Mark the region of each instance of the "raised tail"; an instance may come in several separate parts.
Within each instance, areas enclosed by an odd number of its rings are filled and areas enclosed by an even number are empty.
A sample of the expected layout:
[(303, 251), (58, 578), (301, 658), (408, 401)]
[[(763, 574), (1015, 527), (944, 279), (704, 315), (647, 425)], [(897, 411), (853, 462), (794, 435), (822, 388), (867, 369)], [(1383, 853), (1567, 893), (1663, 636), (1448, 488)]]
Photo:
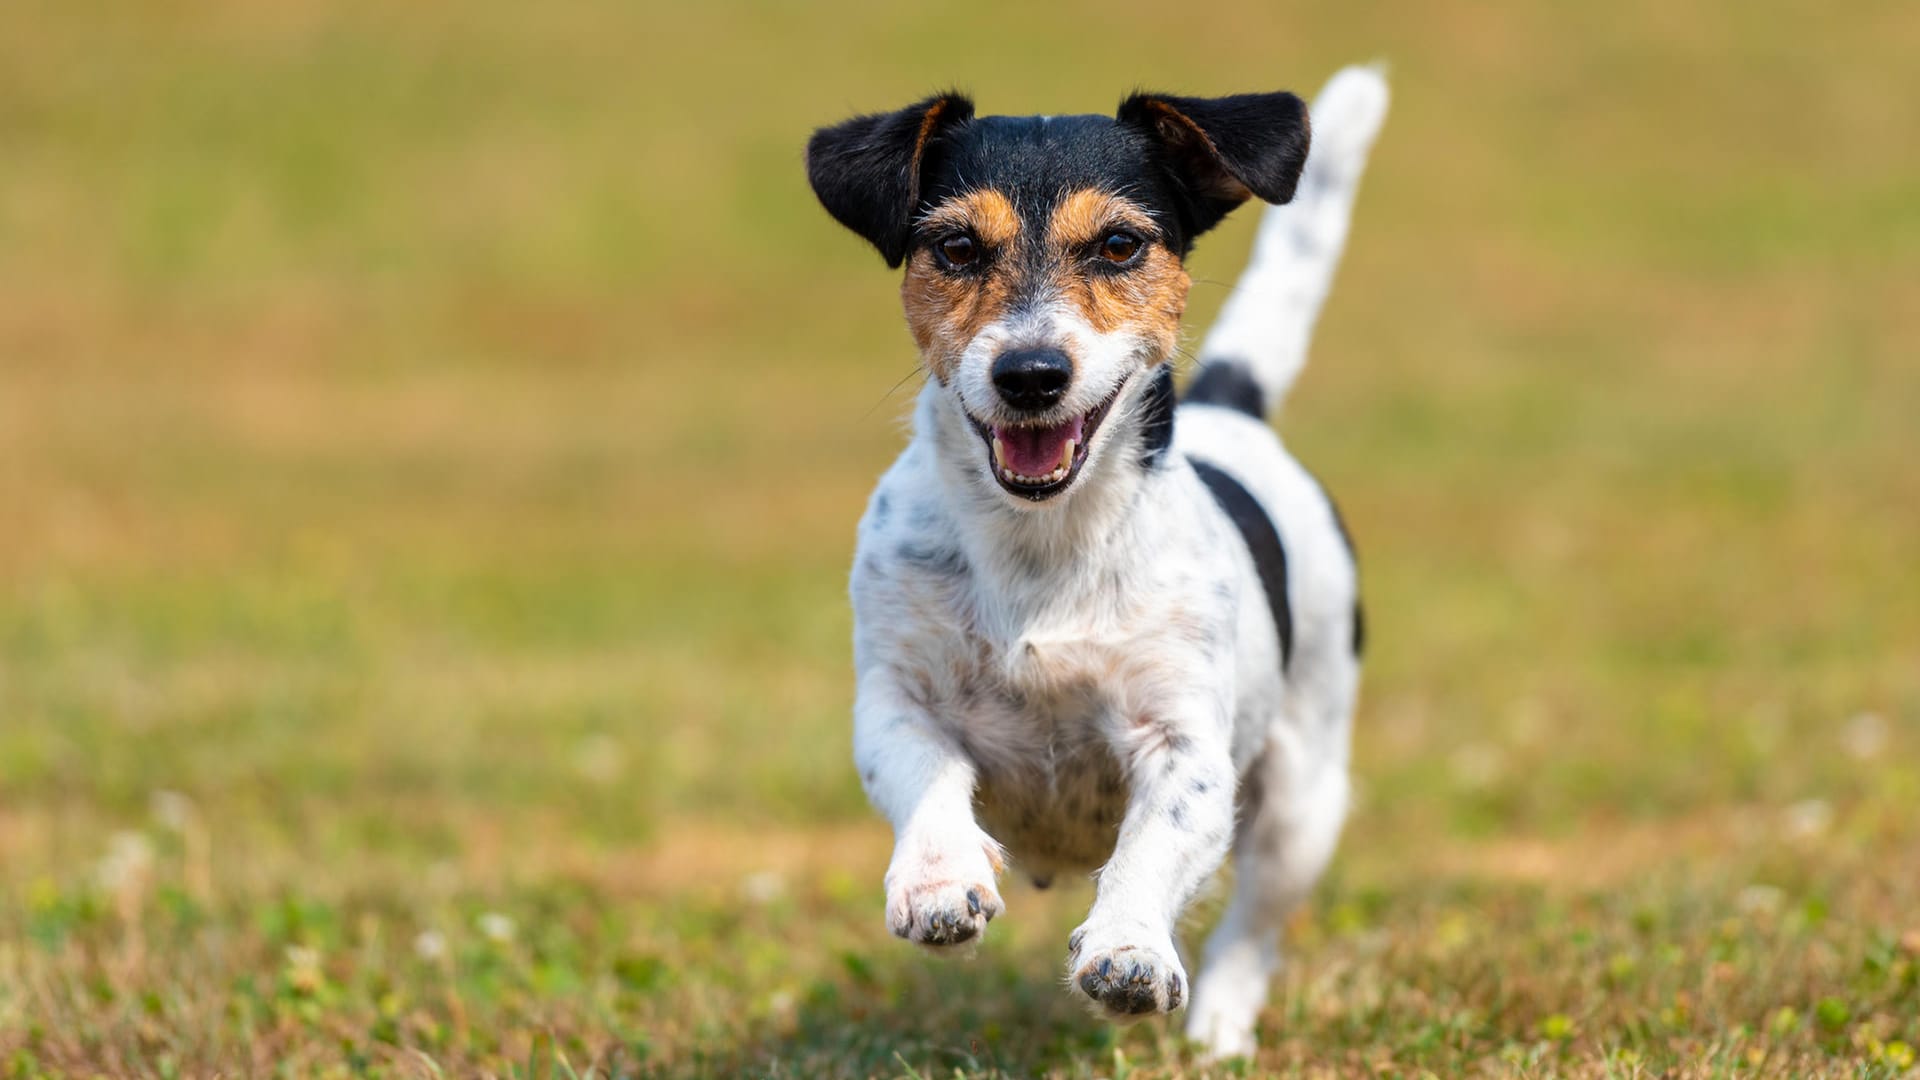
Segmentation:
[(1313, 142), (1294, 200), (1265, 209), (1249, 262), (1202, 347), (1198, 374), (1185, 396), (1188, 402), (1229, 406), (1261, 417), (1277, 408), (1304, 364), (1311, 332), (1343, 250), (1355, 196), (1368, 154), (1388, 110), (1389, 90), (1381, 68), (1350, 65), (1334, 75), (1310, 106)]

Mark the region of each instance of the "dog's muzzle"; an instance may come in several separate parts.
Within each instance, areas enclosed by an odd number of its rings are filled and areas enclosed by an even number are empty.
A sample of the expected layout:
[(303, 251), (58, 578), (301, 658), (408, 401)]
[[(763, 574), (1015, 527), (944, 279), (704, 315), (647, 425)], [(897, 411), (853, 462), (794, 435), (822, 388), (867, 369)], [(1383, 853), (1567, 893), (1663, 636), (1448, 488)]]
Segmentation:
[(969, 416), (970, 421), (987, 446), (990, 470), (1001, 487), (1010, 493), (1032, 501), (1042, 501), (1064, 492), (1073, 483), (1087, 458), (1091, 440), (1126, 385), (1125, 381), (1091, 410), (1054, 423), (1017, 422), (989, 424)]

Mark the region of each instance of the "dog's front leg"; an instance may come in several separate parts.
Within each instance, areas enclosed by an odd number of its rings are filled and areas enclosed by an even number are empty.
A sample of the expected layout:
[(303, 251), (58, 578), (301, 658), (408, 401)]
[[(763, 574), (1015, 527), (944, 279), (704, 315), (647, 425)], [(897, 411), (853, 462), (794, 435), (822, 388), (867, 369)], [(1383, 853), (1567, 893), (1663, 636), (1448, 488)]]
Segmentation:
[(1174, 928), (1183, 908), (1226, 857), (1233, 825), (1235, 789), (1226, 703), (1208, 700), (1156, 715), (1131, 718), (1118, 747), (1130, 780), (1129, 800), (1112, 857), (1099, 873), (1096, 899), (1086, 921), (1071, 935), (1067, 970), (1072, 985), (1112, 1019), (1124, 1021), (1180, 1008), (1187, 998), (1187, 980), (1173, 942)]
[(999, 846), (977, 824), (972, 806), (976, 777), (974, 764), (927, 710), (901, 692), (890, 672), (875, 671), (861, 680), (855, 708), (855, 760), (870, 800), (893, 824), (897, 842), (885, 880), (887, 924), (895, 935), (928, 947), (950, 946), (975, 939), (1004, 907), (994, 882), (1004, 865)]

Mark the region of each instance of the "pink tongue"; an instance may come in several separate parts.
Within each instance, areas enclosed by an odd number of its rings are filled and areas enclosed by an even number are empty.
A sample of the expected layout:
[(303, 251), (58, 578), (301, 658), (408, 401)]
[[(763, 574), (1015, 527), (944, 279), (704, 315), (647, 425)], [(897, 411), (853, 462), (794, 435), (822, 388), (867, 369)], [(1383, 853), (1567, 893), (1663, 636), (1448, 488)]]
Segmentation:
[(1077, 440), (1082, 432), (1084, 417), (1078, 417), (1064, 424), (1053, 427), (994, 427), (994, 435), (1003, 443), (1007, 470), (1026, 476), (1039, 477), (1049, 475), (1059, 466), (1065, 444), (1070, 440)]

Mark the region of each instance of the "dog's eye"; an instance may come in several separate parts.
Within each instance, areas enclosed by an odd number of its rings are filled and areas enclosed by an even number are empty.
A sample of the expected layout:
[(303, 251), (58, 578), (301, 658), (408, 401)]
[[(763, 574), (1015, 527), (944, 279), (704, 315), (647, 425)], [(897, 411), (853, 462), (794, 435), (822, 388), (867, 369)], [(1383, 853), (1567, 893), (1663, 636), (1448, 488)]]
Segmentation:
[(1100, 248), (1100, 255), (1112, 264), (1123, 265), (1132, 261), (1142, 246), (1139, 238), (1127, 233), (1117, 232), (1106, 237)]
[(970, 235), (962, 233), (947, 237), (937, 243), (937, 248), (944, 262), (948, 267), (957, 268), (969, 266), (978, 259), (978, 246)]

